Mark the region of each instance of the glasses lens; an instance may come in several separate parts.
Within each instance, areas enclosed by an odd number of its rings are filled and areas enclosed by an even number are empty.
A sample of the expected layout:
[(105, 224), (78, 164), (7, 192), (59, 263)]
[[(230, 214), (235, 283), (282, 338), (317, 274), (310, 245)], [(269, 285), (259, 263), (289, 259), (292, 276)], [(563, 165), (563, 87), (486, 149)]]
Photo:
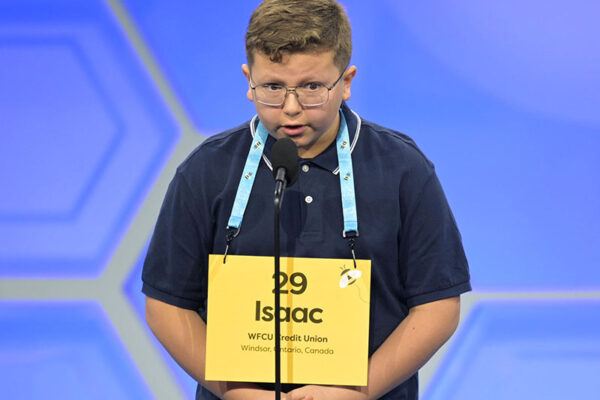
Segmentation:
[(282, 105), (286, 91), (284, 87), (264, 86), (257, 86), (255, 89), (256, 100), (264, 104), (273, 105)]
[(318, 89), (312, 89), (309, 87), (296, 88), (296, 92), (300, 103), (305, 106), (314, 106), (321, 105), (327, 102), (329, 92), (327, 88), (321, 85)]

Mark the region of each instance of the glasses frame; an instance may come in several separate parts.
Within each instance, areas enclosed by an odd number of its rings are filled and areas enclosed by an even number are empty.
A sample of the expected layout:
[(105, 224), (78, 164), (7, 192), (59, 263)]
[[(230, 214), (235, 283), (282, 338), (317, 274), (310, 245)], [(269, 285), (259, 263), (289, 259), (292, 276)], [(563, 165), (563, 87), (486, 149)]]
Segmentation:
[(265, 85), (252, 85), (253, 79), (250, 73), (250, 87), (252, 91), (254, 100), (259, 103), (268, 106), (276, 107), (280, 107), (284, 105), (288, 95), (290, 92), (294, 93), (299, 104), (303, 107), (317, 107), (326, 104), (329, 100), (329, 94), (332, 89), (337, 85), (343, 76), (347, 69), (344, 69), (342, 72), (332, 85), (328, 87), (324, 87), (327, 89), (327, 97), (324, 102), (313, 104), (303, 104), (300, 99), (296, 90), (300, 86), (287, 86), (281, 85), (286, 91), (284, 95), (281, 103), (268, 103), (257, 99), (255, 91), (257, 87)]

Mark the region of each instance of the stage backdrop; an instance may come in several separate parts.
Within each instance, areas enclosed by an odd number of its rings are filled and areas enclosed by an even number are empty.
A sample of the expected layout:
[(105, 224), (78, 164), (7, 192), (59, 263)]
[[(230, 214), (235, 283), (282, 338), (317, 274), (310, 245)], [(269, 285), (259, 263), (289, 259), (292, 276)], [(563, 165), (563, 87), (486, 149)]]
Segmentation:
[[(177, 165), (206, 137), (250, 119), (254, 109), (244, 96), (248, 86), (239, 68), (245, 61), (243, 37), (249, 16), (258, 1), (36, 0), (1, 0), (0, 11), (0, 397), (10, 399), (93, 399), (194, 398), (194, 384), (169, 358), (145, 326), (140, 277), (144, 254), (165, 189)], [(549, 0), (486, 2), (472, 0), (419, 2), (345, 0), (354, 31), (353, 63), (358, 69), (349, 103), (361, 116), (409, 134), (434, 163), (461, 230), (471, 269), (474, 292), (463, 297), (462, 323), (454, 339), (421, 372), (424, 400), (592, 398), (600, 393), (600, 155), (600, 54), (598, 50), (600, 3), (590, 0)]]

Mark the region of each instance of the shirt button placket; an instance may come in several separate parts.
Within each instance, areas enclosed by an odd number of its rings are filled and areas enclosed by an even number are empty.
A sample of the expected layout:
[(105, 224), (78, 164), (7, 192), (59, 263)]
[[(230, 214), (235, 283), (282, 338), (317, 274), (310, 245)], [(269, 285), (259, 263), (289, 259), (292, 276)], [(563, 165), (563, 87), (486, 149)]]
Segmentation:
[[(301, 169), (304, 173), (308, 173), (310, 169), (310, 167), (307, 162), (306, 164), (301, 165)], [(305, 197), (305, 203), (309, 204), (312, 203), (313, 199), (312, 196), (309, 195)]]

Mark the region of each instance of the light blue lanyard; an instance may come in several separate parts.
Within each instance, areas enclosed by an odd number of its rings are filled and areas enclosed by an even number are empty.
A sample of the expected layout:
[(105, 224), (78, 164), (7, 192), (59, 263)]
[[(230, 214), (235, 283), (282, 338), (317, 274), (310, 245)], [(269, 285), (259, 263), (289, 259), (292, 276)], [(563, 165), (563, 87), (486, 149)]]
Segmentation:
[(227, 228), (236, 230), (235, 236), (239, 231), (255, 178), (258, 167), (268, 136), (268, 131), (264, 128), (263, 124), (259, 121), (255, 136), (254, 136), (238, 187), (230, 217), (228, 223)]
[[(350, 142), (347, 124), (344, 115), (340, 109), (340, 126), (336, 140), (336, 146), (338, 161), (344, 224), (343, 236), (350, 239), (352, 252), (354, 258), (353, 241), (358, 235), (358, 223), (356, 207), (356, 202)], [(231, 242), (239, 233), (244, 214), (254, 182), (256, 174), (268, 136), (268, 132), (260, 121), (259, 121), (241, 177), (227, 227), (227, 244), (225, 252), (225, 258)]]
[(358, 236), (358, 223), (356, 205), (355, 191), (351, 153), (351, 147), (347, 125), (344, 115), (340, 112), (341, 119), (340, 124), (340, 128), (336, 140), (336, 145), (338, 160), (342, 203), (344, 223), (344, 238), (353, 232)]

